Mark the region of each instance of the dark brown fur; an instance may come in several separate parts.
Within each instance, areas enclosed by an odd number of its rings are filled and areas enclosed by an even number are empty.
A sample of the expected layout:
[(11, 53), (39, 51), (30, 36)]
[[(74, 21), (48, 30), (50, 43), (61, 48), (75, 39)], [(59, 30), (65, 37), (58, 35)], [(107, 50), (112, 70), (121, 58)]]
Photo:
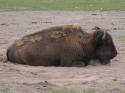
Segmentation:
[[(61, 26), (57, 26), (49, 27), (40, 31), (23, 37), (22, 39), (15, 41), (15, 43), (8, 48), (7, 53), (8, 60), (12, 62), (17, 63), (32, 65), (36, 66), (40, 65), (47, 66), (72, 66), (73, 62), (82, 61), (87, 65), (89, 64), (89, 60), (92, 59), (98, 59), (103, 63), (108, 63), (108, 61), (112, 58), (116, 56), (116, 50), (111, 37), (107, 32), (106, 35), (110, 40), (112, 43), (113, 44), (109, 44), (108, 48), (105, 48), (108, 45), (104, 45), (103, 47), (102, 40), (101, 39), (103, 35), (103, 31), (100, 31), (101, 29), (92, 33), (88, 33), (83, 30), (79, 25), (59, 25)], [(103, 56), (108, 56), (104, 53), (105, 54), (101, 53), (103, 54), (99, 53), (103, 51), (102, 46), (104, 49), (113, 48), (111, 52), (107, 55), (112, 57), (109, 58), (105, 57), (102, 59), (104, 57), (100, 57), (100, 55)], [(106, 42), (108, 41), (107, 39)]]

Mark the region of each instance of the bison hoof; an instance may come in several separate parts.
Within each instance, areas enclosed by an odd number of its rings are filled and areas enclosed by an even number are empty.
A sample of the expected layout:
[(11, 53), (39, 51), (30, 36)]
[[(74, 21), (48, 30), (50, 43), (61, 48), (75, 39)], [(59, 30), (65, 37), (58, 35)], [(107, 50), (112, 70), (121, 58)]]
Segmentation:
[(100, 62), (102, 63), (100, 64), (105, 65), (110, 63), (110, 60), (104, 60)]

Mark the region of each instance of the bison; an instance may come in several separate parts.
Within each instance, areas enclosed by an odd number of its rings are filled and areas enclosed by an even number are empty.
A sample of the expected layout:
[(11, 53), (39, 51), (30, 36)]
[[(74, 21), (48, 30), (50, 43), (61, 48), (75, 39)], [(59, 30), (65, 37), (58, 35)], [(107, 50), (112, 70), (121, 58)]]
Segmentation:
[(82, 61), (85, 65), (86, 66), (88, 65), (90, 60), (95, 59), (101, 60), (100, 61), (100, 63), (104, 64), (108, 64), (112, 58), (113, 58), (117, 55), (117, 51), (113, 42), (111, 35), (100, 28), (99, 27), (95, 27), (95, 31), (94, 31), (90, 33), (87, 32), (78, 25), (74, 24), (70, 25), (63, 25), (48, 27), (38, 32), (28, 35), (27, 35), (20, 39), (15, 41), (7, 50), (7, 55), (8, 61), (10, 61), (14, 63), (25, 64), (35, 66), (41, 66), (39, 65), (46, 66), (73, 66), (73, 63), (76, 62)]

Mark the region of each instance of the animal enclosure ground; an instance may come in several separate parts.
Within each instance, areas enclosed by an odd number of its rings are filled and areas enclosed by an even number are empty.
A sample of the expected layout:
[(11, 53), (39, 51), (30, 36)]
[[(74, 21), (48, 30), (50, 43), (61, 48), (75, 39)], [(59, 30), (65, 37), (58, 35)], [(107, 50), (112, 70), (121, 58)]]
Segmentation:
[[(50, 90), (54, 89), (67, 88), (75, 90), (79, 93), (78, 91), (87, 90), (93, 90), (97, 92), (95, 93), (124, 93), (125, 91), (125, 12), (31, 12), (25, 11), (23, 12), (0, 12), (0, 93), (7, 93), (5, 92), (12, 93), (43, 93)], [(4, 62), (6, 59), (6, 50), (9, 45), (15, 40), (25, 35), (39, 30), (46, 26), (60, 24), (70, 24), (72, 23), (78, 23), (84, 28), (88, 30), (91, 30), (94, 26), (98, 26), (109, 30), (108, 32), (112, 35), (116, 45), (118, 52), (118, 56), (112, 60), (111, 64), (109, 65), (100, 65), (98, 64), (95, 66), (90, 65), (86, 67), (57, 67), (29, 66), (10, 63), (9, 62), (5, 63)]]

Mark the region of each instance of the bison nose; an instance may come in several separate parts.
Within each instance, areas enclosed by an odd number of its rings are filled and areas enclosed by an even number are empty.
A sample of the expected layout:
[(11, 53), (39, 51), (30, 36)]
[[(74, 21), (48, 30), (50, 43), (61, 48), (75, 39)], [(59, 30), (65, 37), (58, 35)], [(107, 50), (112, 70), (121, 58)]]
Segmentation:
[(116, 50), (110, 57), (111, 58), (112, 58), (116, 57), (118, 53), (117, 52)]
[(114, 55), (114, 57), (117, 56), (118, 52), (116, 51)]

